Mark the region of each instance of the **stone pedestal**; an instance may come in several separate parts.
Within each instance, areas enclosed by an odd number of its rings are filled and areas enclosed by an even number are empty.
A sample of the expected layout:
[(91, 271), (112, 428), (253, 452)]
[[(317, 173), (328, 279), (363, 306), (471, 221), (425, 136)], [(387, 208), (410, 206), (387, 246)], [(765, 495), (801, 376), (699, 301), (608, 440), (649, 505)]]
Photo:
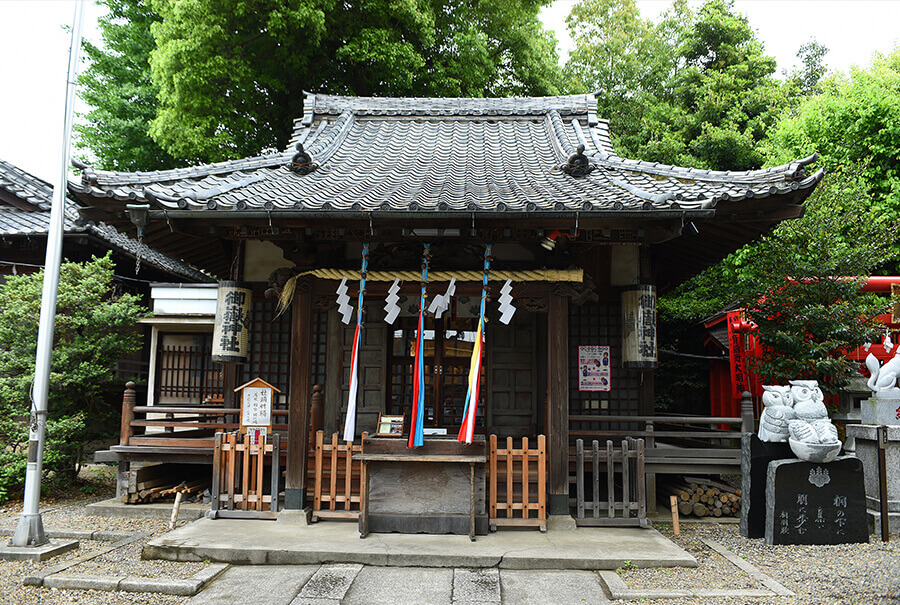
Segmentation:
[(769, 463), (767, 474), (765, 536), (767, 544), (827, 545), (868, 542), (869, 536), (863, 481), (863, 464), (857, 457), (844, 456), (828, 463), (816, 463), (799, 460), (780, 460)]
[(860, 408), (860, 416), (861, 424), (866, 425), (900, 425), (900, 390), (895, 391), (886, 391), (880, 392), (875, 396), (861, 401)]
[[(880, 505), (878, 459), (878, 444), (876, 438), (877, 425), (862, 424), (847, 426), (847, 434), (854, 437), (856, 442), (856, 456), (862, 461), (865, 475), (865, 492), (867, 508), (877, 530), (880, 525)], [(888, 441), (885, 454), (886, 461), (889, 522), (890, 532), (900, 531), (900, 424), (888, 425)]]
[(784, 459), (797, 460), (787, 442), (763, 442), (755, 433), (745, 433), (742, 438), (742, 458), (741, 462), (742, 480), (742, 501), (740, 525), (740, 532), (742, 536), (750, 538), (761, 538), (765, 536), (766, 514), (766, 479), (768, 466), (771, 461)]

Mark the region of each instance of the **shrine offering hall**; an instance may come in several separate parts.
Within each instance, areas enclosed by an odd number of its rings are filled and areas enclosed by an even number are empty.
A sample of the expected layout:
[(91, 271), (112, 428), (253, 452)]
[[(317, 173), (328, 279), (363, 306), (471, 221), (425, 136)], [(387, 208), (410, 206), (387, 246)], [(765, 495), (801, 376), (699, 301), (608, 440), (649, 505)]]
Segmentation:
[[(85, 169), (69, 186), (84, 218), (105, 221), (208, 273), (211, 283), (154, 287), (149, 384), (126, 393), (121, 443), (99, 457), (127, 464), (132, 461), (213, 464), (219, 432), (255, 430), (278, 442), (273, 469), (257, 477), (277, 506), (359, 514), (368, 496), (367, 531), (392, 531), (384, 501), (397, 472), (418, 474), (425, 491), (449, 476), (482, 532), (484, 506), (491, 506), (491, 454), (512, 439), (516, 450), (536, 448), (530, 472), (543, 465), (534, 496), (524, 496), (526, 510), (540, 499), (549, 514), (571, 514), (576, 438), (613, 431), (619, 437), (644, 426), (622, 418), (654, 415), (653, 373), (657, 363), (656, 296), (784, 221), (802, 215), (804, 201), (823, 176), (804, 172), (814, 157), (759, 171), (719, 172), (623, 159), (612, 148), (607, 122), (597, 117), (594, 96), (492, 99), (358, 98), (309, 94), (286, 152), (147, 174)], [(351, 463), (369, 467), (362, 480), (351, 471), (337, 479), (354, 483), (336, 507), (324, 499), (323, 475), (332, 442)], [(459, 467), (448, 474), (435, 470), (442, 455)], [(405, 467), (392, 456), (419, 456)]]

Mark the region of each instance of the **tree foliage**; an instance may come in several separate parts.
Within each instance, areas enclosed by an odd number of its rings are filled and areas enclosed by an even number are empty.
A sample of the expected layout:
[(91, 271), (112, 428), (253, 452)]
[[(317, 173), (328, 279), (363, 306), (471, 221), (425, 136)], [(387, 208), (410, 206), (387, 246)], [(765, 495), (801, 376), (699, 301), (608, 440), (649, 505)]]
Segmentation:
[(154, 139), (176, 157), (194, 161), (212, 161), (255, 154), (287, 144), (293, 119), (301, 115), (304, 90), (353, 95), (466, 96), (505, 96), (515, 94), (556, 94), (557, 88), (555, 41), (538, 21), (538, 11), (548, 0), (489, 0), (473, 3), (450, 0), (414, 0), (337, 3), (332, 0), (153, 0), (152, 7), (163, 19), (151, 25), (157, 48), (151, 54), (153, 81), (159, 88), (160, 105), (150, 131)]
[[(890, 301), (875, 295), (860, 292), (860, 287), (873, 270), (896, 256), (893, 246), (895, 234), (900, 228), (898, 217), (883, 213), (869, 202), (862, 170), (852, 168), (827, 176), (807, 202), (803, 218), (781, 223), (772, 234), (738, 251), (660, 301), (661, 318), (698, 321), (711, 311), (718, 311), (730, 302), (739, 302), (757, 328), (763, 351), (754, 368), (763, 379), (774, 384), (783, 384), (792, 379), (816, 379), (828, 390), (835, 391), (846, 385), (858, 366), (844, 354), (872, 340), (881, 327), (875, 316), (885, 311)], [(710, 304), (698, 304), (694, 302), (706, 297)]]
[[(60, 478), (73, 478), (86, 445), (106, 434), (118, 410), (106, 402), (104, 396), (113, 379), (112, 369), (117, 360), (139, 348), (140, 336), (133, 328), (143, 311), (134, 295), (112, 293), (113, 263), (109, 254), (86, 263), (63, 263), (60, 272), (56, 320), (51, 365), (47, 438), (43, 470)], [(0, 452), (0, 498), (24, 480), (24, 472), (32, 385), (44, 271), (32, 274), (9, 277), (0, 288), (0, 440), (5, 446)]]
[(148, 56), (156, 46), (149, 29), (151, 24), (160, 20), (159, 16), (150, 9), (146, 0), (98, 0), (109, 11), (98, 19), (103, 48), (84, 39), (83, 46), (90, 64), (79, 78), (79, 96), (91, 109), (81, 116), (83, 123), (74, 125), (79, 135), (76, 142), (81, 149), (88, 150), (96, 159), (97, 166), (107, 170), (142, 171), (172, 168), (176, 160), (149, 137), (149, 126), (156, 114), (158, 87), (152, 83)]
[[(581, 88), (601, 86), (599, 113), (610, 119), (613, 135), (623, 154), (651, 161), (726, 170), (742, 170), (760, 167), (765, 159), (757, 146), (788, 102), (787, 90), (774, 77), (776, 60), (764, 54), (762, 45), (745, 17), (735, 12), (731, 0), (707, 0), (696, 13), (682, 0), (677, 0), (656, 26), (640, 19), (632, 0), (591, 0), (573, 11), (568, 24), (577, 45), (567, 69)], [(604, 84), (611, 81), (621, 81), (625, 86), (618, 88)]]
[(848, 77), (840, 74), (829, 77), (820, 83), (823, 92), (802, 99), (796, 108), (782, 119), (770, 132), (767, 150), (771, 163), (779, 163), (818, 152), (820, 157), (819, 164), (829, 170), (837, 170), (858, 164), (866, 166), (861, 177), (874, 203), (892, 214), (900, 214), (900, 48), (888, 57), (877, 57), (868, 69), (852, 68)]

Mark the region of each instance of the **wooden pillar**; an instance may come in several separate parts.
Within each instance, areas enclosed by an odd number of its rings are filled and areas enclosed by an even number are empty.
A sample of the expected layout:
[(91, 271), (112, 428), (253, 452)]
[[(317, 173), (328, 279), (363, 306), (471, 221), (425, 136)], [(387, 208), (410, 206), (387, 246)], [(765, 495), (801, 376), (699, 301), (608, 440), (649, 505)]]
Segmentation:
[(305, 280), (298, 280), (296, 291), (292, 305), (291, 360), (288, 414), (288, 453), (285, 490), (285, 509), (302, 509), (306, 505), (305, 496), (309, 432), (310, 401), (312, 382), (311, 351), (312, 313), (311, 284)]
[(568, 298), (551, 292), (549, 296), (548, 317), (548, 424), (546, 428), (548, 436), (549, 462), (548, 502), (550, 515), (569, 515), (568, 478), (569, 381), (568, 372)]

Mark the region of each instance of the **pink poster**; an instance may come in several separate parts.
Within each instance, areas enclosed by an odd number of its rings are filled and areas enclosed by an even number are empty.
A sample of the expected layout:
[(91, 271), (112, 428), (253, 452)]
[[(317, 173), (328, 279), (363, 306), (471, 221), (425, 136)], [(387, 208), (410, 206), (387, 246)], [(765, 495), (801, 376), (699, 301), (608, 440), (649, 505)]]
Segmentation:
[(579, 391), (611, 391), (610, 381), (611, 377), (610, 370), (610, 346), (579, 346), (578, 364), (579, 384)]

